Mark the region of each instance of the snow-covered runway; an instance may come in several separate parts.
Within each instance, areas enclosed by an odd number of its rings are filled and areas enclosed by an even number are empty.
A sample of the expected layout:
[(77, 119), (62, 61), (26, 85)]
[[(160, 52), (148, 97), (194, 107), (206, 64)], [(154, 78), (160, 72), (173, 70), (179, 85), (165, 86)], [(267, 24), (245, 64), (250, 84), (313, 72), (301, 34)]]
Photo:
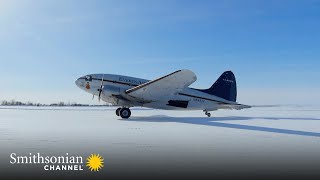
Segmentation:
[(189, 112), (179, 111), (168, 111), (132, 108), (132, 117), (125, 121), (115, 115), (115, 108), (101, 107), (81, 107), (77, 108), (63, 107), (56, 108), (44, 107), (33, 108), (29, 107), (0, 107), (0, 139), (1, 149), (0, 158), (2, 166), (9, 166), (9, 155), (13, 152), (25, 154), (38, 152), (48, 154), (79, 154), (88, 155), (92, 153), (99, 153), (105, 158), (105, 173), (109, 174), (123, 172), (127, 175), (142, 174), (146, 173), (164, 175), (179, 173), (202, 174), (211, 172), (218, 175), (255, 174), (284, 174), (294, 175), (320, 173), (320, 106), (278, 106), (276, 107), (255, 107), (250, 109), (238, 111), (221, 111), (213, 112), (213, 118), (205, 117), (204, 113), (200, 111)]

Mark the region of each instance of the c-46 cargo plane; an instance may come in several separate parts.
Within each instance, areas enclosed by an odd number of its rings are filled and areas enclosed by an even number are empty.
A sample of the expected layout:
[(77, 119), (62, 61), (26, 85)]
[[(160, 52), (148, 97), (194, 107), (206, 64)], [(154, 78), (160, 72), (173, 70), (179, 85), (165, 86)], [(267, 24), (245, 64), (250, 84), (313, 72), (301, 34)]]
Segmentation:
[(234, 74), (230, 71), (224, 72), (214, 84), (209, 89), (201, 89), (189, 88), (190, 85), (197, 80), (196, 74), (189, 70), (179, 70), (151, 81), (143, 79), (119, 75), (107, 74), (92, 74), (81, 77), (75, 82), (78, 87), (91, 94), (94, 96), (98, 96), (98, 99), (121, 107), (116, 110), (116, 115), (126, 119), (130, 117), (131, 115), (130, 107), (138, 106), (158, 109), (173, 110), (203, 110), (208, 117), (211, 117), (210, 111), (214, 111), (220, 109), (235, 109), (239, 110), (245, 108), (249, 108), (251, 106), (239, 104), (236, 101), (237, 94), (236, 81)]

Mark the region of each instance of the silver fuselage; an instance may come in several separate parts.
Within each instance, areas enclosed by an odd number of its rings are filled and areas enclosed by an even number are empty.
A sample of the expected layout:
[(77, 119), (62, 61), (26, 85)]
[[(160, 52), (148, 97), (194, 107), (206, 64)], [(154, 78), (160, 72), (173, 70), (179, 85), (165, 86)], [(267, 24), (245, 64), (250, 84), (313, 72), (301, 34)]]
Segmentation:
[[(133, 98), (126, 94), (125, 91), (134, 87), (150, 81), (151, 80), (142, 79), (138, 78), (119, 75), (109, 74), (91, 74), (78, 78), (75, 83), (78, 87), (87, 92), (95, 96), (99, 96), (99, 91), (103, 78), (103, 90), (101, 94), (101, 99), (106, 102), (118, 106), (122, 106), (129, 107), (138, 106), (158, 109), (175, 110), (200, 110), (213, 111), (219, 109), (229, 109), (223, 105), (230, 104), (237, 104), (236, 102), (228, 101), (222, 98), (202, 92), (196, 89), (190, 88), (188, 87), (180, 91), (168, 96), (164, 96), (160, 99), (150, 102), (141, 102), (137, 101)], [(179, 107), (170, 105), (169, 101), (180, 102), (187, 102), (187, 104), (178, 105)], [(159, 93), (160, 92), (165, 90), (159, 89)]]

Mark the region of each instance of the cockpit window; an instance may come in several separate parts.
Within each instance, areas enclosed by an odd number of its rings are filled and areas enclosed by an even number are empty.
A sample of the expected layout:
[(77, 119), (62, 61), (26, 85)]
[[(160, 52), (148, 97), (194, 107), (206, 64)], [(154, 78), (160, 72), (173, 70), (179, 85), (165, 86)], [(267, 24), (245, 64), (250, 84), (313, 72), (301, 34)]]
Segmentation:
[(87, 75), (85, 78), (85, 81), (92, 81), (92, 76)]

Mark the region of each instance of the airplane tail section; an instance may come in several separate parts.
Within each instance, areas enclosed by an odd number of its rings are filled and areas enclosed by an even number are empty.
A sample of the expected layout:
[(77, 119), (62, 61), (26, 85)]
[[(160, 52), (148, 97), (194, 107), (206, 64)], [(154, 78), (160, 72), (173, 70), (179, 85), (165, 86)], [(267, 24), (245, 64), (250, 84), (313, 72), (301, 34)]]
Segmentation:
[(218, 79), (209, 89), (201, 90), (201, 91), (209, 94), (214, 95), (227, 100), (236, 102), (237, 94), (236, 80), (234, 75), (232, 71), (227, 71), (223, 73)]

